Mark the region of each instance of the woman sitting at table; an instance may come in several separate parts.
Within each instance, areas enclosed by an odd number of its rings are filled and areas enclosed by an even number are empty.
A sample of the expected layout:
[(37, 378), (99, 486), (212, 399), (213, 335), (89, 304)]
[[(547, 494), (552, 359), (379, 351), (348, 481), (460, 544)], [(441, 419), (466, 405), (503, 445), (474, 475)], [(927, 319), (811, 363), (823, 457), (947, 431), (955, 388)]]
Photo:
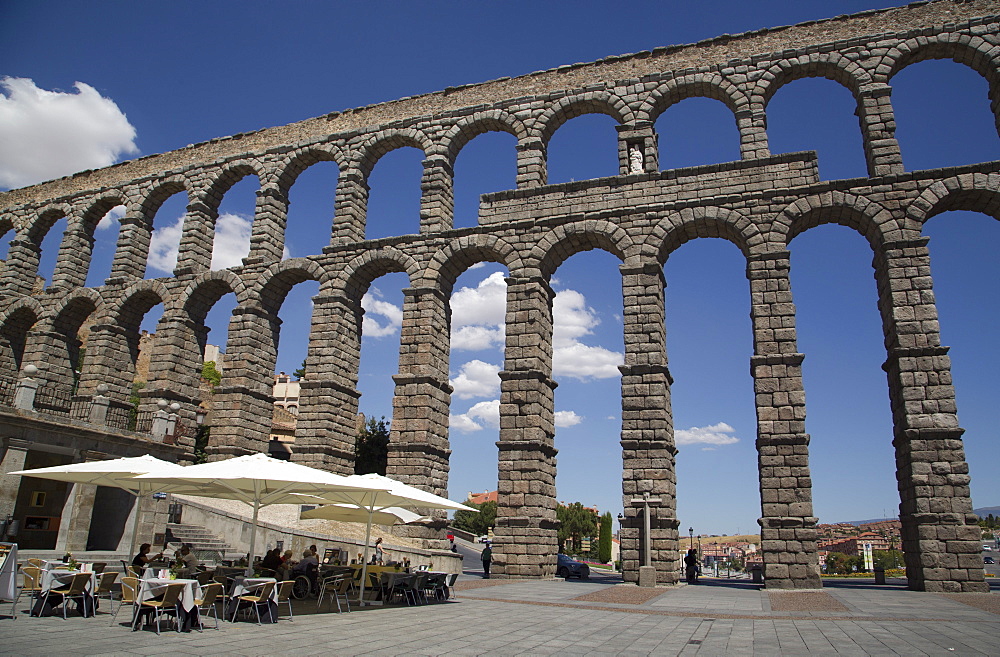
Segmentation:
[(282, 562), (279, 548), (275, 548), (266, 552), (260, 563), (261, 567), (269, 570), (276, 574), (280, 572), (282, 568)]
[(151, 562), (162, 558), (164, 556), (162, 551), (154, 557), (149, 557), (148, 555), (151, 549), (151, 544), (147, 543), (143, 543), (140, 547), (139, 552), (133, 559), (131, 565), (139, 569), (144, 568)]

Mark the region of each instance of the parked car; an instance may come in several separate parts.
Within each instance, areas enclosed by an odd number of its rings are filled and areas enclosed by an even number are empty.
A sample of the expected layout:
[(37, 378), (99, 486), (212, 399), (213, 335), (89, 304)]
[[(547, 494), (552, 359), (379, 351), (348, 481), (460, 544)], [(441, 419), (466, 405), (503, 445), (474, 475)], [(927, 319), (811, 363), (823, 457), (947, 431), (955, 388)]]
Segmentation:
[(477, 542), (480, 543), (489, 543), (490, 539), (488, 535), (484, 535), (479, 537), (478, 536)]
[(557, 554), (557, 568), (556, 575), (567, 579), (571, 577), (578, 577), (581, 579), (589, 579), (590, 570), (588, 565), (573, 559), (566, 555), (562, 554)]
[(986, 556), (983, 560), (984, 564), (994, 564), (996, 563), (994, 557), (990, 556)]

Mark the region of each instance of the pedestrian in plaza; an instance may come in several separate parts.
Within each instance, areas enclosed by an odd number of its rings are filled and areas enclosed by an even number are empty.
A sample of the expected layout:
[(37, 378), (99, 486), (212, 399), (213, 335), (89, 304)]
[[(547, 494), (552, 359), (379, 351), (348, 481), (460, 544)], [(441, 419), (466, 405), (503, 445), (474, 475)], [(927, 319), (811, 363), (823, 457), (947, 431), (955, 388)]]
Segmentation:
[(490, 543), (487, 542), (481, 554), (481, 558), (484, 572), (484, 578), (490, 578), (490, 567), (492, 559), (492, 552)]
[(686, 568), (686, 583), (693, 584), (697, 583), (698, 560), (696, 548), (690, 548), (684, 559), (684, 561)]

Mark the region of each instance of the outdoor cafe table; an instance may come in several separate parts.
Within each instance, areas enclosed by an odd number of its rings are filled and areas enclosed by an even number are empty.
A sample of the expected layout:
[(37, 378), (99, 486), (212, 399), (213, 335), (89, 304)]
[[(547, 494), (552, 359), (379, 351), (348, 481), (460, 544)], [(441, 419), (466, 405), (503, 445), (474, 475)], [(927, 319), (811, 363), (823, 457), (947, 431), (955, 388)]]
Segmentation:
[[(275, 578), (268, 577), (248, 578), (239, 576), (232, 579), (233, 584), (229, 594), (230, 598), (226, 610), (225, 616), (227, 620), (233, 619), (236, 613), (235, 605), (239, 605), (238, 596), (246, 594), (252, 594), (253, 590), (257, 589), (269, 582), (278, 582)], [(260, 613), (261, 623), (277, 623), (277, 609), (278, 587), (274, 586), (271, 597), (265, 610)], [(248, 607), (251, 603), (243, 603), (241, 607)]]
[[(54, 608), (63, 602), (62, 596), (57, 594), (47, 595), (50, 590), (69, 586), (75, 576), (82, 571), (59, 568), (60, 569), (42, 570), (40, 581), (41, 592), (30, 614), (38, 616), (51, 614)], [(82, 608), (78, 602), (78, 610), (84, 617), (96, 614), (96, 600), (92, 594), (96, 587), (98, 574), (91, 572), (89, 581), (86, 588), (85, 604)]]
[(201, 597), (201, 589), (197, 580), (191, 579), (175, 579), (152, 577), (141, 581), (139, 591), (137, 595), (132, 627), (135, 631), (139, 619), (142, 614), (155, 613), (150, 609), (142, 610), (141, 603), (163, 595), (170, 584), (183, 584), (184, 588), (179, 597), (178, 623), (183, 631), (189, 631), (197, 617), (195, 600)]

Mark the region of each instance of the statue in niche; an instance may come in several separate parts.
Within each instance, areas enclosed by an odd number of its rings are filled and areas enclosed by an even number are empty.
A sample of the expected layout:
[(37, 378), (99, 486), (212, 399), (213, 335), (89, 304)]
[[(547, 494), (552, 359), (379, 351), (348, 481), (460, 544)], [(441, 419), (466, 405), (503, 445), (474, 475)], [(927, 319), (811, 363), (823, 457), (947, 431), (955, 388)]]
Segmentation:
[(629, 147), (629, 173), (643, 173), (643, 156), (641, 148), (638, 144), (631, 144)]

